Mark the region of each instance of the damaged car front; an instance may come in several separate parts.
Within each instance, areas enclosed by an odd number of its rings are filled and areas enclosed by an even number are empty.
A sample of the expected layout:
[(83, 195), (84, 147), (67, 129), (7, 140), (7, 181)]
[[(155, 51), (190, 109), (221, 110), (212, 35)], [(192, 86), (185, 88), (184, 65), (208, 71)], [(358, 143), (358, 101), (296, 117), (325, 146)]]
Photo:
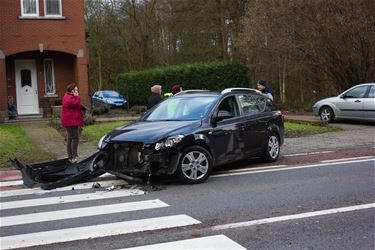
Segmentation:
[[(212, 96), (198, 100), (191, 97), (173, 97), (166, 100), (147, 112), (142, 118), (133, 123), (119, 128), (102, 137), (99, 142), (98, 146), (100, 150), (101, 161), (96, 163), (107, 172), (128, 180), (136, 180), (136, 178), (146, 179), (153, 175), (171, 175), (175, 173), (181, 161), (181, 157), (184, 149), (190, 145), (194, 145), (196, 140), (200, 140), (203, 138), (195, 136), (196, 131), (202, 126), (202, 122), (211, 106), (218, 97)], [(208, 168), (204, 174), (199, 173), (193, 178), (187, 178), (184, 174), (181, 179), (185, 182), (192, 183), (204, 181), (205, 178), (200, 179), (200, 175), (206, 176)]]

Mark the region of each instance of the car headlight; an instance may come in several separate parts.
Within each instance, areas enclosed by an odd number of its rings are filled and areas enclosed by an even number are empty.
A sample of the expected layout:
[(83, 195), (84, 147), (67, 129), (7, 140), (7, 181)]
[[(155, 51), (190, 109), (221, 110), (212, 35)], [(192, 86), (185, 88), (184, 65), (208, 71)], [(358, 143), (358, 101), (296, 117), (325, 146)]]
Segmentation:
[(157, 150), (161, 150), (167, 148), (173, 147), (181, 142), (184, 137), (184, 135), (176, 135), (178, 136), (169, 137), (166, 139), (158, 143), (156, 143), (155, 148)]
[(106, 136), (105, 134), (102, 138), (101, 136), (101, 140), (100, 138), (98, 145), (98, 148), (101, 149), (104, 147), (103, 143), (104, 139)]

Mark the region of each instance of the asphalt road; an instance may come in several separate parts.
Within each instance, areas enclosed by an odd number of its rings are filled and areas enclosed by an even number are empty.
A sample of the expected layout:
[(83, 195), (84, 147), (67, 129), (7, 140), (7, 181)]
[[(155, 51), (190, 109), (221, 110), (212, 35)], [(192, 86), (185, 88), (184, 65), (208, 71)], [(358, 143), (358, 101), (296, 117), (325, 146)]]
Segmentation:
[[(206, 183), (198, 185), (182, 185), (170, 180), (159, 180), (153, 190), (142, 195), (133, 193), (145, 187), (138, 186), (128, 187), (126, 191), (133, 191), (132, 196), (114, 196), (125, 189), (107, 191), (97, 200), (90, 198), (95, 190), (91, 188), (81, 189), (77, 186), (74, 190), (48, 192), (44, 193), (38, 190), (31, 194), (16, 193), (12, 195), (2, 192), (1, 201), (1, 248), (22, 246), (32, 249), (119, 249), (170, 242), (189, 240), (176, 248), (187, 247), (191, 249), (205, 248), (214, 249), (311, 249), (375, 249), (375, 191), (375, 158), (371, 156), (354, 159), (338, 159), (324, 163), (305, 164), (252, 168), (224, 168), (214, 174)], [(101, 206), (112, 204), (124, 204), (132, 202), (151, 201), (155, 207), (143, 208), (140, 204), (130, 211), (121, 210), (106, 214), (98, 215)], [(41, 212), (41, 218), (47, 221), (22, 222), (36, 216), (35, 212)], [(56, 196), (56, 201), (42, 205), (37, 205), (42, 199)], [(82, 209), (94, 207), (95, 212), (86, 218)], [(72, 194), (84, 196), (76, 201), (67, 200)], [(167, 249), (168, 245), (160, 245), (153, 249)], [(56, 244), (42, 245), (49, 242), (70, 241)], [(63, 211), (62, 214), (45, 214), (53, 211)], [(118, 234), (113, 232), (117, 226), (122, 233)], [(34, 240), (38, 246), (29, 247)], [(67, 209), (78, 209), (70, 214)], [(4, 220), (10, 216), (14, 216), (9, 221)], [(147, 219), (146, 226), (140, 226)], [(18, 217), (27, 214), (24, 219)], [(97, 238), (104, 235), (109, 237)], [(192, 239), (200, 240), (195, 243)], [(25, 205), (18, 202), (25, 201)], [(210, 236), (219, 238), (205, 238)]]

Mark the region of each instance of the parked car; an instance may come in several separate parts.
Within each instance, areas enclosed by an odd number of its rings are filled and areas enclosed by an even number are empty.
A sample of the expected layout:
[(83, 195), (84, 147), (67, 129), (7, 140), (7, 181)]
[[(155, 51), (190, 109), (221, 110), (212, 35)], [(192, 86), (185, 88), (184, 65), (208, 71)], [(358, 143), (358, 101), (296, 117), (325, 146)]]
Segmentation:
[(101, 167), (114, 174), (133, 176), (164, 175), (176, 174), (182, 182), (191, 184), (204, 182), (209, 176), (214, 166), (225, 164), (255, 156), (262, 156), (266, 162), (272, 162), (278, 159), (284, 136), (283, 116), (270, 99), (253, 89), (241, 89), (236, 88), (223, 90), (221, 93), (205, 91), (183, 91), (165, 100), (144, 114), (137, 122), (121, 127), (102, 137), (98, 146), (102, 156)]
[(24, 184), (31, 188), (35, 183), (39, 183), (43, 189), (51, 189), (94, 178), (102, 173), (107, 172), (129, 181), (141, 181), (152, 175), (176, 175), (182, 182), (192, 184), (204, 182), (208, 177), (215, 166), (230, 163), (255, 156), (260, 156), (267, 162), (272, 162), (278, 159), (284, 139), (284, 119), (282, 113), (274, 105), (272, 101), (257, 90), (253, 89), (232, 88), (217, 92), (198, 90), (183, 91), (163, 101), (144, 113), (140, 119), (130, 124), (118, 128), (102, 137), (99, 142), (99, 152), (76, 164), (69, 163), (67, 159), (31, 165), (24, 165), (16, 159), (12, 161), (14, 166), (22, 172)]
[(375, 121), (375, 83), (363, 83), (355, 86), (345, 91), (336, 97), (332, 97), (320, 100), (314, 104), (313, 109), (314, 114), (324, 121), (331, 122), (338, 119), (343, 119), (362, 120)]
[(112, 90), (102, 90), (94, 93), (92, 97), (92, 104), (95, 106), (105, 105), (109, 107), (109, 108), (113, 108), (118, 107), (125, 108), (126, 100), (125, 98), (116, 91)]

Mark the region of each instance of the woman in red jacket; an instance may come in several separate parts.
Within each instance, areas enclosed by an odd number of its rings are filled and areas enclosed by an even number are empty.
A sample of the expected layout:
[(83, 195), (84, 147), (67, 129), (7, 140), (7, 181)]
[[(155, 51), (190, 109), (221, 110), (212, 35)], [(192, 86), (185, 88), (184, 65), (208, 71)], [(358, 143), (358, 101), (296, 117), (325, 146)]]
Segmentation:
[(83, 116), (83, 112), (81, 107), (80, 98), (77, 85), (74, 83), (67, 85), (67, 91), (64, 95), (62, 103), (62, 111), (61, 118), (62, 126), (66, 128), (67, 134), (67, 148), (68, 158), (71, 163), (76, 163), (78, 160), (78, 154), (77, 154), (79, 138), (80, 133), (80, 129), (84, 124)]

